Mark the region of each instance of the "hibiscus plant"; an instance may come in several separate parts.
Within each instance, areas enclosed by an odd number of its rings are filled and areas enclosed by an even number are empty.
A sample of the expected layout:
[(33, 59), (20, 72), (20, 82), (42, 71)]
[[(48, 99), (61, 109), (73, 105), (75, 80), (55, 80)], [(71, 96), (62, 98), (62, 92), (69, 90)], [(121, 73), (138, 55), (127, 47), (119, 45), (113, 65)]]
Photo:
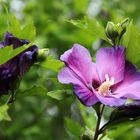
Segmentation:
[[(43, 95), (59, 100), (65, 99), (69, 96), (73, 96), (73, 93), (78, 99), (78, 105), (81, 110), (85, 109), (82, 105), (95, 111), (97, 120), (95, 128), (91, 129), (86, 125), (92, 125), (86, 120), (88, 119), (86, 113), (82, 112), (81, 114), (86, 122), (84, 127), (82, 127), (76, 122), (68, 118), (64, 118), (67, 125), (73, 125), (69, 129), (74, 133), (78, 134), (81, 140), (96, 140), (106, 138), (106, 131), (113, 126), (117, 125), (121, 122), (126, 122), (128, 121), (133, 122), (138, 120), (140, 116), (140, 73), (138, 69), (140, 59), (139, 55), (140, 53), (139, 44), (140, 46), (139, 33), (133, 24), (132, 21), (128, 18), (119, 23), (108, 22), (105, 30), (95, 19), (92, 23), (89, 19), (85, 18), (83, 20), (73, 21), (75, 20), (68, 21), (71, 23), (82, 29), (87, 33), (94, 35), (94, 31), (96, 31), (96, 37), (105, 40), (101, 43), (107, 42), (108, 46), (101, 47), (91, 56), (89, 50), (78, 43), (74, 44), (71, 49), (67, 50), (60, 56), (60, 60), (55, 59), (51, 56), (48, 56), (48, 49), (39, 49), (32, 39), (35, 35), (35, 32), (29, 33), (24, 31), (31, 28), (34, 29), (33, 25), (28, 25), (24, 28), (20, 28), (18, 21), (14, 22), (14, 28), (9, 29), (9, 31), (5, 33), (4, 41), (0, 42), (0, 55), (4, 57), (0, 61), (0, 94), (1, 98), (6, 95), (10, 95), (7, 99), (3, 106), (0, 106), (0, 120), (11, 120), (7, 113), (10, 104), (14, 102), (14, 100), (29, 94), (36, 95)], [(57, 89), (57, 91), (47, 91), (47, 89), (41, 86), (35, 86), (23, 92), (23, 94), (16, 94), (21, 81), (26, 73), (34, 63), (35, 64), (39, 65), (56, 72), (58, 81), (60, 81), (56, 83), (64, 87), (67, 85), (61, 85), (62, 84), (71, 84), (73, 87), (67, 90)], [(104, 112), (110, 109), (110, 111), (107, 120), (104, 116)], [(90, 27), (92, 24), (94, 28), (92, 32)], [(135, 35), (135, 39), (131, 37)]]
[[(124, 39), (128, 24), (131, 24), (128, 18), (121, 22), (122, 23), (115, 24), (109, 21), (106, 28), (106, 34), (108, 38), (112, 45), (112, 46), (108, 47), (100, 48), (96, 53), (95, 61), (92, 61), (92, 58), (89, 52), (86, 48), (79, 44), (74, 44), (72, 48), (65, 52), (61, 55), (60, 60), (65, 63), (65, 67), (61, 69), (60, 73), (58, 75), (58, 79), (60, 83), (67, 84), (73, 84), (73, 92), (83, 105), (94, 108), (97, 114), (97, 122), (93, 137), (86, 136), (90, 139), (97, 140), (100, 136), (100, 140), (104, 136), (104, 132), (108, 127), (113, 122), (120, 120), (127, 119), (127, 120), (131, 119), (133, 120), (139, 117), (140, 113), (139, 108), (140, 110), (140, 73), (136, 65), (132, 63), (131, 59), (127, 59), (127, 47), (129, 46), (124, 46), (121, 40)], [(110, 119), (103, 125), (101, 125), (102, 117), (106, 106), (110, 107), (115, 109), (110, 115)], [(127, 101), (131, 99), (131, 103), (129, 105)], [(85, 136), (81, 137), (84, 139)]]

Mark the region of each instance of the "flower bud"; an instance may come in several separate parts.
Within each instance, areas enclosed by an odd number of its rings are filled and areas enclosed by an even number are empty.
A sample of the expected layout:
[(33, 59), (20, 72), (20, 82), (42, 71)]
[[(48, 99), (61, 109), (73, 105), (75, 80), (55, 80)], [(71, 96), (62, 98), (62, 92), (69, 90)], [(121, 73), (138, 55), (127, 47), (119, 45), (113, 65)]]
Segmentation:
[(108, 22), (106, 28), (106, 34), (109, 39), (113, 40), (119, 36), (117, 35), (119, 35), (115, 25), (113, 22)]
[(121, 29), (121, 34), (120, 32), (121, 37), (126, 31), (126, 28), (130, 22), (130, 20), (131, 19), (127, 18), (120, 23)]
[(49, 52), (49, 49), (45, 48), (43, 49), (39, 49), (38, 52), (38, 61), (40, 62), (44, 61), (47, 57)]
[(131, 19), (127, 18), (121, 22), (121, 26), (123, 29), (127, 27), (130, 22), (130, 20)]

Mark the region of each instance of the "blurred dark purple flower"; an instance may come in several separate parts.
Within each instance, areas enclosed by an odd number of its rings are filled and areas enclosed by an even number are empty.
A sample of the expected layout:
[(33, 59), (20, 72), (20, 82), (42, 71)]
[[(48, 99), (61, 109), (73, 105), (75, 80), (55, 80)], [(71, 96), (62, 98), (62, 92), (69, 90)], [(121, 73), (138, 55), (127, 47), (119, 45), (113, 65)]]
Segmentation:
[(110, 118), (108, 124), (116, 124), (123, 123), (127, 121), (132, 121), (136, 120), (140, 118), (140, 102), (138, 101), (125, 105), (121, 106), (113, 110), (112, 114), (111, 112)]
[(134, 118), (140, 117), (140, 102), (136, 101), (138, 102), (134, 102), (130, 104), (124, 105), (119, 107), (119, 108), (117, 109), (122, 111), (122, 109), (125, 114), (124, 116), (126, 116)]
[[(27, 49), (7, 62), (4, 64), (0, 65), (0, 95), (9, 93), (8, 92), (8, 91), (12, 91), (18, 88), (20, 81), (25, 73), (29, 70), (29, 69), (37, 60), (38, 49), (36, 45), (32, 45)], [(31, 43), (27, 40), (20, 39), (7, 32), (5, 35), (4, 42), (0, 42), (0, 48), (2, 48), (6, 46), (12, 45), (14, 49), (15, 49), (24, 45), (24, 44), (28, 44)]]

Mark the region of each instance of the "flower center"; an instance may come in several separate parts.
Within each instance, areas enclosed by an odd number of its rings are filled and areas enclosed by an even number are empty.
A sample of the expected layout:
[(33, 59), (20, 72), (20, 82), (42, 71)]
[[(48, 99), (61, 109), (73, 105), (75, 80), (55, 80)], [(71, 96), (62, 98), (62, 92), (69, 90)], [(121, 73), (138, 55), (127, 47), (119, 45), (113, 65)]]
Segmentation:
[(114, 77), (110, 77), (112, 78), (110, 79), (107, 73), (105, 76), (105, 82), (102, 83), (98, 89), (98, 93), (103, 96), (107, 96), (110, 95), (108, 94), (112, 92), (110, 92), (110, 88), (113, 84), (114, 86), (115, 80), (114, 82)]

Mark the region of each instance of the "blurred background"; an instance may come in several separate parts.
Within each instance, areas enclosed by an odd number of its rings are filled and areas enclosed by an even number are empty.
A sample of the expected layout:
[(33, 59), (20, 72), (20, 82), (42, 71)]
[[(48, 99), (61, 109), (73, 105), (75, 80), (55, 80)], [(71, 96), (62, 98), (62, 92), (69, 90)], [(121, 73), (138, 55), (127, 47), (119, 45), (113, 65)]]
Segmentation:
[[(36, 35), (37, 33), (36, 41), (39, 48), (50, 48), (50, 54), (57, 58), (65, 51), (69, 48), (75, 43), (79, 43), (88, 48), (93, 56), (97, 49), (103, 45), (108, 45), (96, 37), (85, 33), (84, 31), (72, 25), (68, 20), (73, 19), (81, 19), (87, 16), (91, 20), (96, 18), (105, 28), (107, 21), (112, 21), (116, 23), (128, 17), (131, 18), (140, 30), (140, 4), (139, 0), (2, 0), (0, 7), (0, 37), (2, 40), (4, 34), (7, 29), (6, 21), (8, 17), (7, 18), (6, 10), (5, 6), (6, 6), (10, 14), (14, 14), (21, 22), (23, 24), (28, 23), (33, 21), (36, 28)], [(75, 130), (75, 135), (79, 135), (79, 130), (71, 127), (75, 126), (79, 127), (79, 123), (84, 127), (85, 123), (83, 117), (84, 116), (86, 122), (86, 119), (90, 121), (89, 124), (93, 130), (95, 126), (95, 122), (96, 118), (92, 109), (89, 108), (87, 109), (78, 103), (80, 102), (73, 96), (64, 100), (58, 101), (54, 99), (48, 97), (36, 96), (28, 96), (26, 97), (20, 98), (13, 103), (9, 111), (12, 121), (10, 122), (0, 122), (0, 140), (75, 140), (80, 138), (75, 136), (68, 131), (72, 128), (74, 132)], [(40, 85), (46, 87), (49, 91), (63, 88), (63, 85), (59, 84), (58, 83), (56, 78), (58, 73), (48, 70), (44, 69), (35, 64), (26, 75), (22, 81), (20, 87), (21, 92), (35, 85)], [(140, 130), (138, 125), (131, 127), (127, 125), (128, 127), (122, 125), (118, 130), (116, 127), (115, 132), (111, 131), (109, 134), (111, 138), (109, 139), (122, 140), (140, 140)], [(69, 118), (71, 118), (77, 122), (79, 122), (78, 124), (73, 124)], [(89, 119), (89, 114), (92, 113), (92, 118)], [(67, 88), (71, 88), (69, 85)]]

